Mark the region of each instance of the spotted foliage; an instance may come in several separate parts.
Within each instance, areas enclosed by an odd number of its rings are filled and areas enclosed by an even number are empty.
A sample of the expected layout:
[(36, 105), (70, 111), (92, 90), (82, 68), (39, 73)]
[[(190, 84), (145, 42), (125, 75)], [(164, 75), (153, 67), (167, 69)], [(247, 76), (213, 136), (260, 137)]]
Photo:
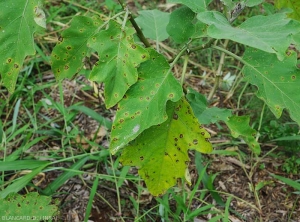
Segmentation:
[(105, 102), (107, 109), (113, 106), (122, 99), (126, 91), (137, 81), (138, 75), (137, 69), (140, 64), (149, 58), (148, 52), (142, 47), (135, 43), (133, 39), (133, 35), (135, 32), (133, 28), (123, 28), (115, 21), (111, 20), (109, 23), (109, 29), (101, 31), (89, 39), (88, 44), (89, 46), (97, 51), (99, 56), (99, 60), (95, 65), (90, 75), (91, 80), (105, 83)]
[(293, 51), (288, 51), (282, 62), (278, 60), (275, 55), (269, 54), (259, 50), (248, 48), (243, 58), (246, 62), (243, 72), (247, 80), (252, 84), (257, 86), (258, 88), (257, 96), (263, 100), (278, 119), (281, 115), (284, 108), (286, 108), (290, 113), (291, 118), (299, 124), (300, 124), (300, 98), (299, 94), (300, 84), (300, 69), (297, 68), (297, 54)]
[(0, 63), (0, 74), (4, 85), (11, 93), (14, 91), (17, 78), (23, 64), (24, 60), (27, 55), (34, 55), (35, 51), (33, 35), (41, 24), (42, 10), (40, 9), (39, 0), (25, 0), (21, 1), (9, 0), (0, 1)]
[(58, 41), (51, 55), (52, 65), (52, 69), (55, 75), (56, 79), (71, 78), (82, 69), (83, 65), (83, 60), (87, 54), (89, 49), (87, 45), (87, 41), (97, 30), (102, 23), (103, 23), (97, 15), (92, 18), (85, 16), (75, 16), (72, 20), (69, 28), (63, 31), (58, 39)]
[(163, 56), (152, 49), (148, 49), (150, 56), (149, 60), (141, 64), (138, 70), (139, 72), (139, 77), (138, 82), (131, 87), (120, 102), (118, 106), (115, 120), (112, 127), (110, 148), (113, 153), (117, 152), (121, 148), (129, 142), (136, 138), (143, 131), (151, 126), (159, 124), (163, 122), (168, 118), (165, 110), (167, 101), (170, 100), (176, 102), (182, 97), (182, 88), (170, 71), (170, 67), (164, 56)]
[(194, 149), (203, 153), (208, 153), (212, 151), (212, 146), (209, 141), (210, 136), (202, 126), (198, 122), (193, 113), (192, 109), (186, 100), (182, 98), (182, 99), (175, 103), (173, 102), (168, 102), (167, 109), (168, 120), (159, 125), (153, 126), (145, 131), (134, 141), (124, 148), (121, 158), (121, 162), (125, 165), (133, 165), (138, 167), (139, 173), (146, 183), (148, 190), (154, 195), (159, 195), (163, 193), (172, 186), (176, 184), (177, 178), (181, 178), (185, 176), (185, 171), (189, 162), (188, 149)]

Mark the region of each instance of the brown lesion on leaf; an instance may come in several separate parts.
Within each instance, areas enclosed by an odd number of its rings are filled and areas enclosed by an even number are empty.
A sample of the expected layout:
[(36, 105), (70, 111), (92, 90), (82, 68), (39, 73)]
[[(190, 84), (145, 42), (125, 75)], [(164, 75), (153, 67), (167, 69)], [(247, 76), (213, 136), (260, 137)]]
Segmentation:
[(64, 67), (64, 70), (68, 70), (69, 68), (68, 64), (67, 66), (66, 64)]
[(67, 46), (66, 48), (67, 50), (71, 50), (73, 48), (71, 46)]
[(168, 156), (169, 155), (166, 151), (165, 154), (165, 156)]
[(178, 116), (175, 112), (173, 115), (173, 119), (178, 120)]
[(144, 157), (142, 156), (140, 156), (140, 160), (143, 161), (144, 159)]
[(119, 122), (120, 124), (124, 122), (124, 119), (120, 119)]
[(116, 92), (114, 95), (115, 98), (118, 98), (119, 96)]
[(136, 49), (136, 45), (132, 44), (131, 43), (131, 48), (134, 49)]
[(182, 138), (183, 138), (183, 134), (180, 134), (179, 137)]
[(197, 145), (198, 144), (198, 140), (196, 139), (194, 139), (193, 142), (194, 145)]
[(147, 58), (145, 57), (147, 56), (143, 54), (141, 57), (143, 59)]
[(181, 148), (179, 147), (176, 148), (178, 149), (176, 150), (181, 151)]
[(173, 98), (174, 96), (173, 92), (172, 94), (171, 92), (168, 96), (169, 98)]
[(296, 80), (296, 75), (292, 75), (291, 78), (293, 81)]
[(16, 62), (14, 65), (15, 70), (16, 69), (20, 68), (19, 67), (19, 66)]
[(7, 61), (8, 64), (12, 62), (12, 58), (8, 58)]

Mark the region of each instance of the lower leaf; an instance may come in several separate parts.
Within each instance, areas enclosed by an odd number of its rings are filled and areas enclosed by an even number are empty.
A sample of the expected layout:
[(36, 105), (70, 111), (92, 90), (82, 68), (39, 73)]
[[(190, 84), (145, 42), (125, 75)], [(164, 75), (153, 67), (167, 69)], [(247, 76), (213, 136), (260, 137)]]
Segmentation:
[(158, 195), (162, 194), (168, 189), (176, 184), (177, 178), (183, 178), (185, 175), (185, 171), (189, 162), (188, 149), (194, 149), (203, 153), (208, 153), (212, 151), (212, 146), (209, 141), (210, 135), (198, 122), (194, 115), (191, 107), (185, 99), (182, 99), (175, 103), (171, 102), (167, 102), (167, 109), (168, 119), (162, 124), (154, 126), (146, 130), (134, 141), (124, 148), (121, 158), (122, 165), (133, 165), (139, 168), (139, 173), (145, 181), (149, 191), (154, 195)]

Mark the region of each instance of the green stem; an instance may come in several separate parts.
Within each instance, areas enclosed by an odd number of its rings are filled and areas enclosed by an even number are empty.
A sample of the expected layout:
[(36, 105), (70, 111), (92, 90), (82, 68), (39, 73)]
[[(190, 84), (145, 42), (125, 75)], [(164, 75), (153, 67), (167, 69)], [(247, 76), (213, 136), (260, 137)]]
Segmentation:
[[(210, 92), (209, 96), (208, 97), (208, 101), (210, 101), (219, 87), (220, 77), (221, 79), (222, 73), (222, 69), (224, 64), (225, 56), (225, 52), (223, 52), (222, 51), (221, 56), (218, 68), (216, 74), (215, 83), (213, 88)], [(228, 44), (229, 40), (227, 40), (229, 39), (225, 40), (224, 47), (226, 48)]]
[(246, 83), (240, 94), (238, 98), (237, 107), (237, 111), (239, 109), (240, 103), (241, 98), (244, 92), (249, 84), (249, 82), (246, 82)]
[(185, 78), (187, 68), (188, 60), (189, 59), (188, 55), (185, 55), (184, 58), (183, 71), (182, 69), (181, 82), (180, 80), (181, 87), (183, 85)]
[(264, 102), (263, 107), (261, 112), (259, 124), (256, 137), (256, 140), (257, 142), (260, 135), (259, 131), (260, 131), (262, 125), (262, 121), (264, 113), (265, 108), (265, 104)]

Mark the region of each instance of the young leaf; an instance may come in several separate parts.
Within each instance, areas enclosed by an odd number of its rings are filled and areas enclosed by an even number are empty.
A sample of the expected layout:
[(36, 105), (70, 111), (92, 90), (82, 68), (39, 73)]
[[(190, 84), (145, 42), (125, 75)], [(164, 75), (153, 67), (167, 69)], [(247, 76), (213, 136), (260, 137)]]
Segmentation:
[(14, 91), (15, 85), (19, 72), (22, 68), (23, 62), (27, 55), (34, 55), (35, 51), (33, 35), (39, 26), (35, 21), (41, 14), (41, 10), (39, 7), (39, 0), (26, 0), (22, 1), (8, 0), (0, 1), (0, 48), (0, 74), (2, 78), (4, 86), (12, 93)]
[(95, 65), (90, 75), (90, 79), (93, 81), (105, 83), (105, 93), (104, 91), (106, 107), (109, 108), (113, 106), (121, 100), (127, 90), (137, 81), (138, 75), (137, 69), (140, 64), (149, 58), (147, 51), (143, 48), (135, 43), (133, 39), (134, 29), (125, 27), (123, 28), (115, 21), (111, 20), (109, 23), (109, 28), (100, 32), (87, 41), (89, 46), (97, 51), (99, 56), (99, 60)]
[(178, 3), (183, 4), (190, 8), (191, 9), (196, 13), (206, 11), (208, 6), (212, 1), (213, 0), (168, 0), (169, 3)]
[(228, 119), (232, 114), (231, 115), (231, 110), (218, 108), (219, 107), (214, 107), (208, 108), (207, 106), (207, 102), (206, 97), (191, 88), (189, 88), (188, 91), (187, 98), (196, 116), (201, 124), (205, 124), (216, 123), (216, 122), (221, 120), (223, 121), (227, 121)]
[(256, 135), (256, 131), (248, 125), (250, 120), (249, 116), (231, 116), (228, 121), (225, 122), (231, 131), (232, 136), (236, 138), (240, 136), (241, 137), (242, 137), (250, 148), (255, 154), (259, 155), (260, 151), (261, 151), (260, 146), (254, 137)]
[(139, 11), (139, 16), (135, 19), (137, 23), (141, 28), (143, 32), (146, 37), (156, 41), (162, 41), (168, 38), (169, 36), (167, 32), (166, 31), (166, 27), (169, 22), (170, 13), (162, 12), (161, 11), (154, 9), (156, 10), (145, 10)]
[(195, 13), (189, 8), (184, 6), (177, 9), (171, 13), (169, 24), (167, 26), (167, 31), (172, 38), (173, 38), (176, 43), (182, 43), (187, 42), (189, 38), (193, 35), (195, 31), (195, 27), (192, 22), (195, 17)]
[(212, 151), (212, 146), (209, 142), (210, 135), (201, 127), (194, 115), (190, 106), (185, 99), (181, 99), (177, 103), (169, 102), (167, 105), (167, 110), (168, 120), (161, 125), (153, 126), (145, 131), (134, 141), (129, 146), (125, 147), (121, 157), (122, 164), (127, 165), (136, 165), (139, 169), (139, 173), (145, 181), (149, 191), (154, 195), (159, 195), (165, 192), (167, 189), (176, 184), (176, 180), (185, 176), (185, 171), (189, 160), (188, 153), (188, 149), (194, 149), (204, 153), (208, 153)]
[(214, 11), (207, 12), (199, 13), (197, 17), (199, 20), (209, 25), (210, 25), (207, 31), (207, 33), (210, 37), (218, 39), (230, 39), (237, 42), (262, 50), (271, 53), (276, 53), (277, 57), (281, 60), (285, 57), (285, 52), (292, 41), (292, 35), (298, 33), (300, 28), (300, 23), (290, 19), (288, 19), (284, 13), (280, 13), (266, 16), (255, 16), (248, 19), (239, 26), (237, 27), (232, 27), (222, 13)]
[(288, 13), (288, 17), (292, 18), (296, 20), (300, 21), (300, 1), (298, 0), (275, 0), (275, 6), (280, 9), (284, 7), (286, 7), (292, 9), (293, 11), (292, 13)]
[(167, 119), (167, 115), (165, 109), (167, 101), (170, 100), (174, 102), (178, 101), (182, 95), (182, 88), (170, 71), (170, 67), (164, 56), (161, 55), (152, 49), (148, 49), (150, 56), (149, 60), (141, 64), (138, 70), (139, 72), (139, 79), (137, 83), (130, 88), (122, 100), (120, 101), (115, 120), (112, 127), (110, 149), (112, 153), (116, 153), (121, 148), (137, 137), (142, 132), (151, 126), (159, 124), (163, 122)]
[(70, 78), (74, 75), (80, 71), (83, 65), (83, 60), (86, 55), (88, 51), (87, 40), (92, 36), (99, 26), (103, 23), (100, 18), (95, 16), (92, 18), (84, 16), (75, 16), (72, 20), (69, 28), (68, 28), (62, 32), (57, 44), (53, 50), (51, 55), (52, 65), (52, 69), (55, 75), (56, 79)]
[(278, 61), (275, 55), (270, 54), (254, 49), (248, 48), (245, 53), (243, 58), (246, 62), (243, 72), (247, 80), (252, 84), (258, 86), (258, 91), (257, 96), (262, 99), (266, 103), (277, 118), (280, 117), (284, 108), (289, 110), (291, 118), (300, 125), (300, 98), (298, 93), (300, 84), (300, 70), (296, 67), (297, 61), (297, 53), (290, 51), (284, 57), (283, 61)]

